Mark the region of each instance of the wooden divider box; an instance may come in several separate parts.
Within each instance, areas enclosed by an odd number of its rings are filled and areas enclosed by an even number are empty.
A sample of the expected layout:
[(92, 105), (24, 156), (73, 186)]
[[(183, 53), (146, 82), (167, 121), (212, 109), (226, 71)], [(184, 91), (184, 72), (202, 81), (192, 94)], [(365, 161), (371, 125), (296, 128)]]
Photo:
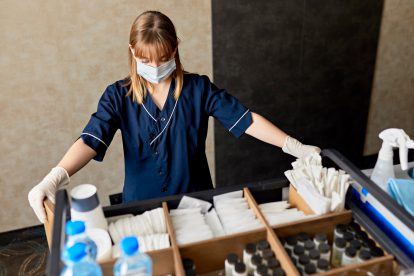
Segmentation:
[[(244, 187), (243, 194), (249, 206), (263, 225), (263, 228), (246, 232), (229, 235), (183, 245), (177, 244), (169, 212), (169, 204), (168, 200), (162, 204), (171, 245), (169, 249), (156, 250), (148, 253), (153, 260), (153, 275), (185, 275), (182, 263), (182, 258), (190, 258), (195, 262), (197, 274), (205, 274), (224, 269), (224, 263), (226, 256), (230, 253), (236, 253), (241, 259), (244, 247), (248, 243), (255, 243), (261, 240), (267, 240), (280, 263), (287, 275), (300, 275), (279, 239), (302, 232), (312, 235), (318, 232), (326, 232), (331, 245), (333, 229), (338, 223), (349, 223), (352, 219), (352, 212), (347, 210), (339, 213), (332, 213), (293, 222), (273, 226), (269, 224), (259, 208), (255, 198), (255, 193)], [(373, 272), (377, 275), (391, 275), (393, 271), (393, 256), (386, 254), (382, 257), (376, 258), (363, 263), (333, 269), (321, 275), (352, 275), (358, 270), (368, 270)], [(289, 200), (292, 205), (308, 215), (312, 211), (291, 186), (289, 194)], [(51, 227), (53, 219), (53, 206), (46, 202), (48, 222), (45, 226), (47, 236), (49, 241), (52, 231)], [(100, 264), (105, 275), (112, 275), (112, 271), (115, 260), (111, 260)], [(281, 195), (276, 195), (269, 200), (281, 200)], [(212, 201), (212, 197), (208, 200)]]

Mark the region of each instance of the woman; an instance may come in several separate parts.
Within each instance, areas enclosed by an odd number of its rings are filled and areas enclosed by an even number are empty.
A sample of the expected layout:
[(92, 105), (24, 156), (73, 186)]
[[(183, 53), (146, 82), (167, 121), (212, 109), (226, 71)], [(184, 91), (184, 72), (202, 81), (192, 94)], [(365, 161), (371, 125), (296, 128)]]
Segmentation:
[(213, 188), (205, 152), (205, 144), (209, 116), (213, 116), (237, 138), (246, 133), (260, 140), (282, 148), (284, 152), (299, 158), (313, 152), (320, 152), (319, 148), (302, 144), (288, 135), (261, 116), (248, 110), (238, 100), (210, 82), (209, 77), (184, 72), (179, 55), (178, 40), (174, 26), (170, 19), (160, 12), (148, 11), (137, 17), (132, 26), (129, 41), (129, 59), (130, 69), (129, 76), (108, 86), (100, 99), (97, 110), (91, 117), (80, 137), (67, 152), (57, 166), (36, 186), (28, 194), (30, 204), (41, 222), (46, 218), (42, 200), (47, 196), (53, 203), (56, 190), (68, 184), (70, 177), (83, 167), (92, 159), (102, 161), (117, 129), (121, 130), (124, 150), (125, 170), (125, 179), (123, 191), (123, 202), (139, 200)]

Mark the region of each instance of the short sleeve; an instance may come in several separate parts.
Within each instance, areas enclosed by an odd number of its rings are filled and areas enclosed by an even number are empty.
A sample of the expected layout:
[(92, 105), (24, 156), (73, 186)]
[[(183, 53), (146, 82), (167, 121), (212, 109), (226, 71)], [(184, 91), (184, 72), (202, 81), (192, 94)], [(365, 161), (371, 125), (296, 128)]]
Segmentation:
[(205, 109), (207, 113), (215, 118), (230, 132), (237, 138), (241, 136), (252, 123), (252, 116), (250, 110), (244, 106), (233, 96), (226, 92), (226, 90), (217, 88), (209, 79), (207, 76), (202, 76), (201, 79), (203, 89), (205, 105)]
[(105, 91), (99, 101), (97, 111), (91, 115), (91, 118), (82, 132), (81, 137), (84, 143), (86, 144), (97, 152), (97, 155), (93, 158), (97, 161), (102, 161), (105, 155), (107, 149), (112, 141), (115, 134), (119, 126), (119, 102), (116, 97), (116, 90), (110, 86)]

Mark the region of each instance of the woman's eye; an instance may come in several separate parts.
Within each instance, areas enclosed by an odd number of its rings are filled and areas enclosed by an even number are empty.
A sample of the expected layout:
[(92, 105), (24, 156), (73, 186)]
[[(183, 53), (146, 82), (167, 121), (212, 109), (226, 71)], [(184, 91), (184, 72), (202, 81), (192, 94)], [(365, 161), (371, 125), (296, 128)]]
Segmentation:
[(147, 60), (141, 60), (141, 64), (142, 63), (146, 64), (150, 62)]

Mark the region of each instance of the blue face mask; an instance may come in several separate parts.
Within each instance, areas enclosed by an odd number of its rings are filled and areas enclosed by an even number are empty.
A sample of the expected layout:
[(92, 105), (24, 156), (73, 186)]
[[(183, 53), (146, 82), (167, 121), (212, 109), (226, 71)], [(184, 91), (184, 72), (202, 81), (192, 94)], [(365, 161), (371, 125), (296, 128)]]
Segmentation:
[(137, 74), (141, 76), (148, 81), (152, 83), (157, 83), (157, 84), (161, 82), (170, 76), (176, 68), (175, 58), (174, 58), (169, 61), (157, 67), (153, 67), (142, 63), (137, 61)]

